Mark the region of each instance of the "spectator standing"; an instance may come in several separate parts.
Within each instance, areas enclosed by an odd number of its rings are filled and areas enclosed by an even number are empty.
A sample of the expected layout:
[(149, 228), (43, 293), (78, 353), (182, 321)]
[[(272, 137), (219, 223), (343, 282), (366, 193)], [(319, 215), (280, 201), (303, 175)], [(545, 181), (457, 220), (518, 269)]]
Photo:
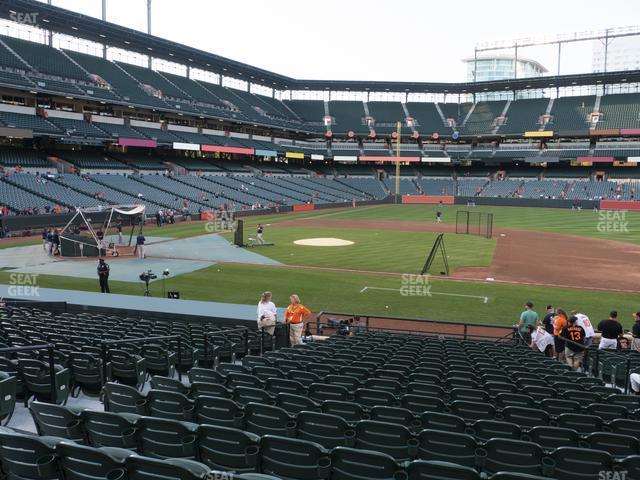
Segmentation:
[(561, 332), (568, 324), (568, 316), (563, 309), (558, 308), (553, 324), (554, 326), (555, 347), (557, 359), (561, 362), (564, 358), (564, 354), (566, 343), (561, 336)]
[(640, 352), (640, 311), (638, 312), (634, 312), (633, 315), (634, 322), (631, 333), (633, 338), (632, 337), (631, 349)]
[(48, 232), (47, 228), (43, 228), (41, 236), (42, 236), (43, 245), (43, 249), (46, 253), (47, 249), (47, 240)]
[(546, 312), (547, 312), (542, 322), (544, 328), (549, 334), (553, 334), (553, 321), (556, 314), (555, 309), (553, 306), (549, 305), (546, 308)]
[(277, 319), (277, 309), (272, 299), (272, 292), (266, 291), (261, 296), (257, 309), (257, 317), (258, 329), (263, 331), (273, 336)]
[(289, 323), (290, 329), (289, 339), (291, 345), (302, 344), (302, 334), (304, 327), (304, 321), (311, 313), (309, 309), (300, 303), (299, 295), (293, 294), (290, 297), (290, 304), (286, 310), (285, 317), (286, 322)]
[(617, 321), (618, 312), (614, 310), (610, 312), (609, 318), (600, 322), (597, 327), (597, 330), (601, 332), (601, 337), (599, 345), (599, 349), (618, 349), (618, 339), (624, 333), (621, 324)]
[(122, 233), (123, 229), (122, 223), (119, 219), (116, 225), (116, 229), (118, 233), (118, 243), (120, 246), (123, 242), (123, 237)]
[(527, 344), (529, 344), (531, 340), (530, 335), (530, 331), (526, 328), (529, 326), (535, 326), (539, 319), (538, 315), (533, 309), (533, 302), (526, 302), (525, 306), (525, 310), (521, 313), (520, 318), (518, 325), (519, 332), (522, 337)]
[(576, 325), (581, 327), (584, 329), (586, 338), (585, 341), (585, 345), (587, 348), (591, 346), (595, 332), (594, 328), (587, 315), (578, 312), (574, 310), (570, 313), (577, 318)]
[(549, 332), (542, 326), (529, 326), (528, 328), (531, 332), (531, 347), (534, 351), (537, 349), (544, 354), (549, 357), (554, 357), (554, 339), (553, 335)]
[(568, 341), (566, 341), (565, 355), (567, 363), (571, 368), (575, 370), (582, 367), (585, 352), (585, 348), (584, 346), (586, 337), (584, 329), (576, 324), (577, 320), (577, 316), (571, 316), (568, 320), (568, 325), (563, 328), (560, 336)]

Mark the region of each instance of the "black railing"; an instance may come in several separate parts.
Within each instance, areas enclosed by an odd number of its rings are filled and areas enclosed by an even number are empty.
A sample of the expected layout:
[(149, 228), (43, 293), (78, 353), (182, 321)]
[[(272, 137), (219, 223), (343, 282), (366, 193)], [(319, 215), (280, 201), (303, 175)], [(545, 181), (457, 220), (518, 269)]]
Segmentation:
[[(426, 337), (446, 338), (450, 338), (466, 340), (491, 341), (497, 343), (506, 340), (514, 343), (515, 337), (512, 329), (505, 335), (498, 337), (494, 335), (470, 334), (465, 327), (461, 333), (443, 333), (408, 329), (381, 327), (372, 327), (367, 324), (348, 322), (348, 333), (355, 333), (355, 334), (372, 332), (377, 333), (407, 334)], [(340, 332), (340, 325), (316, 321), (314, 324), (308, 322), (307, 326), (315, 325), (316, 335), (323, 335), (326, 330)], [(509, 327), (499, 327), (504, 330)]]
[(0, 357), (4, 354), (29, 351), (47, 350), (48, 354), (48, 361), (50, 380), (51, 396), (52, 402), (56, 397), (57, 390), (56, 385), (56, 376), (54, 354), (55, 344), (51, 343), (46, 344), (32, 345), (0, 348)]
[[(103, 376), (103, 381), (105, 384), (108, 380), (108, 348), (113, 345), (130, 344), (134, 344), (141, 343), (146, 344), (164, 340), (177, 340), (177, 359), (176, 363), (179, 364), (182, 357), (182, 339), (180, 335), (167, 335), (165, 336), (161, 336), (138, 338), (128, 338), (117, 340), (101, 341), (101, 352)], [(177, 367), (179, 379), (182, 380), (182, 375), (179, 368)]]
[[(229, 344), (229, 349), (232, 359), (234, 354), (233, 349), (234, 343), (224, 335), (236, 333), (242, 333), (244, 345), (244, 356), (249, 353), (249, 327), (240, 327), (242, 328), (229, 329), (227, 330), (204, 332), (204, 350), (203, 355), (205, 364), (208, 365), (209, 359), (209, 338), (215, 336), (222, 336), (223, 341)], [(215, 354), (214, 359), (215, 361)]]

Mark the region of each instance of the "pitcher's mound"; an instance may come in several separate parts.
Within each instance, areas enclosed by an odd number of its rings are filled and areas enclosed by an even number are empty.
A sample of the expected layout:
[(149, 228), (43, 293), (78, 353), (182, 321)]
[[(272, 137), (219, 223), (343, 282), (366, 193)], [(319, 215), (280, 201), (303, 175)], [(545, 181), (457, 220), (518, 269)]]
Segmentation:
[(306, 239), (302, 239), (292, 242), (297, 245), (314, 246), (328, 247), (337, 246), (342, 246), (353, 245), (354, 242), (347, 240), (336, 238), (310, 238)]

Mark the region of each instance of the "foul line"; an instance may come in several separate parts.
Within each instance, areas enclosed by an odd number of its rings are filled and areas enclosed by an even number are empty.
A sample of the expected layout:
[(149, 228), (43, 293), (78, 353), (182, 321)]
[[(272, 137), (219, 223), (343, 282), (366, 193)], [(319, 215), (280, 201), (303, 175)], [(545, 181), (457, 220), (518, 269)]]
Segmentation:
[[(440, 295), (445, 296), (452, 296), (459, 297), (474, 298), (483, 300), (483, 303), (488, 303), (489, 297), (485, 296), (481, 296), (462, 294), (449, 293), (439, 292), (432, 292), (429, 287), (426, 292), (426, 296)], [(394, 291), (401, 292), (401, 289), (382, 287), (364, 286), (360, 291), (360, 293), (364, 293), (368, 290), (373, 290)]]

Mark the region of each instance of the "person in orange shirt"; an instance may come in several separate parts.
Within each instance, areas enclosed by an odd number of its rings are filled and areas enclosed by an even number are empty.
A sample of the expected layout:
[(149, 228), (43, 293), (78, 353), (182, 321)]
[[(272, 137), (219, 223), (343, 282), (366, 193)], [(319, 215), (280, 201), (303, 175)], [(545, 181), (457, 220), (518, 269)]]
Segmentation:
[(308, 308), (301, 304), (298, 295), (292, 294), (290, 298), (291, 303), (288, 307), (285, 313), (285, 319), (289, 326), (290, 330), (289, 337), (291, 346), (292, 345), (302, 344), (302, 333), (304, 329), (304, 320), (312, 313)]
[(555, 343), (555, 349), (558, 361), (562, 361), (564, 358), (564, 354), (566, 343), (564, 339), (560, 335), (562, 331), (568, 324), (568, 316), (563, 309), (558, 308), (555, 316), (553, 322), (553, 332)]

